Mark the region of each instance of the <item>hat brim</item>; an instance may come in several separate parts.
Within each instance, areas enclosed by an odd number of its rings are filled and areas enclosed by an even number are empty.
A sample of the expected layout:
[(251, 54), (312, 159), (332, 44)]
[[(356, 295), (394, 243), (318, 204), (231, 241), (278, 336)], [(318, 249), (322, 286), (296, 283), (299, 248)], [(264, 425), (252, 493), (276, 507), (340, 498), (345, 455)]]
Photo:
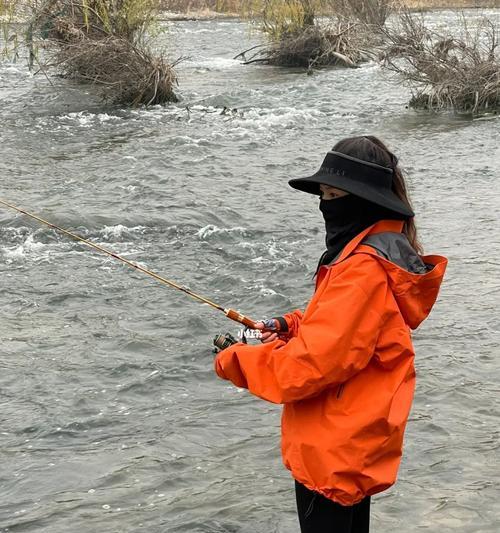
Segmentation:
[(319, 185), (324, 184), (334, 187), (359, 197), (407, 217), (411, 217), (415, 216), (413, 211), (391, 190), (386, 190), (382, 192), (378, 187), (373, 187), (366, 183), (357, 182), (356, 180), (348, 177), (329, 174), (323, 174), (321, 171), (309, 177), (292, 179), (288, 182), (290, 186), (298, 190), (312, 194), (320, 195), (320, 190)]

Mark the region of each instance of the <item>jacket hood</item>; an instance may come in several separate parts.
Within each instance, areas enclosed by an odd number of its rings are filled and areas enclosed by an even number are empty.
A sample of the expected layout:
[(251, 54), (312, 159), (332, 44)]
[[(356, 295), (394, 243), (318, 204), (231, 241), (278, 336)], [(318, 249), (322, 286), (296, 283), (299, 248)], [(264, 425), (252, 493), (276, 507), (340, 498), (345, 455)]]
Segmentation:
[(447, 265), (447, 258), (437, 255), (420, 256), (411, 246), (408, 240), (402, 232), (403, 223), (399, 221), (386, 220), (377, 223), (360, 234), (347, 245), (338, 260), (342, 260), (352, 253), (367, 253), (376, 257), (387, 273), (390, 286), (402, 315), (405, 321), (411, 329), (416, 329), (429, 314), (437, 298)]

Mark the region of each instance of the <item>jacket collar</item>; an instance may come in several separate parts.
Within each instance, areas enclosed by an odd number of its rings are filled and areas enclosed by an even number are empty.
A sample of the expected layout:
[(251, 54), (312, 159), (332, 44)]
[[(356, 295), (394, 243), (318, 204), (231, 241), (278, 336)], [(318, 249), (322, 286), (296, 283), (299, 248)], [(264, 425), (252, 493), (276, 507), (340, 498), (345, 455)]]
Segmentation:
[(350, 255), (367, 235), (388, 232), (401, 233), (404, 225), (404, 221), (398, 220), (382, 220), (367, 228), (351, 240), (344, 248), (341, 253), (330, 265), (332, 265), (342, 261)]

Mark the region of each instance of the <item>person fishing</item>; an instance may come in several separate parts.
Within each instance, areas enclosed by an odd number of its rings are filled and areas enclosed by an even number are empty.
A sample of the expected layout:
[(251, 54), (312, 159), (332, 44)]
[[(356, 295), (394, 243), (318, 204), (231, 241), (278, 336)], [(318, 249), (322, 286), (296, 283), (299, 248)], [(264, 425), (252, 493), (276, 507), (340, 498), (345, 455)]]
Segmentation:
[(261, 344), (253, 345), (237, 342), (220, 351), (214, 361), (216, 374), (266, 401), (283, 404), (281, 449), (284, 463), (295, 480), (296, 503), (301, 533), (368, 533), (370, 520), (370, 497), (394, 485), (402, 454), (403, 436), (413, 398), (415, 383), (414, 352), (411, 333), (428, 315), (437, 297), (447, 264), (446, 258), (437, 255), (423, 256), (403, 175), (395, 155), (375, 136), (361, 136), (341, 140), (326, 155), (319, 171), (309, 177), (289, 180), (292, 188), (320, 196), (319, 208), (324, 218), (326, 233), (326, 249), (319, 259), (315, 275), (315, 291), (304, 312), (296, 310), (278, 317), (258, 322), (257, 328), (263, 330)]

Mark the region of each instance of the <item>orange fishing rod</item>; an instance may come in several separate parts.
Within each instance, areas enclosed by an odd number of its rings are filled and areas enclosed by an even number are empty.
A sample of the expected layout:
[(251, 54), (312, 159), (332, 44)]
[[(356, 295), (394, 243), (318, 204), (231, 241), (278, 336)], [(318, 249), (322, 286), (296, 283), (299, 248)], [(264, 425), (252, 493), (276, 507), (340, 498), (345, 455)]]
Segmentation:
[(256, 329), (257, 322), (232, 309), (227, 309), (216, 303), (204, 297), (197, 294), (189, 289), (163, 277), (158, 274), (132, 262), (121, 256), (72, 232), (58, 226), (36, 215), (0, 199), (0, 204), (27, 216), (76, 240), (109, 256), (114, 258), (143, 273), (152, 277), (158, 281), (179, 290), (200, 301), (214, 308), (223, 312), (230, 319), (240, 323), (251, 329)]

